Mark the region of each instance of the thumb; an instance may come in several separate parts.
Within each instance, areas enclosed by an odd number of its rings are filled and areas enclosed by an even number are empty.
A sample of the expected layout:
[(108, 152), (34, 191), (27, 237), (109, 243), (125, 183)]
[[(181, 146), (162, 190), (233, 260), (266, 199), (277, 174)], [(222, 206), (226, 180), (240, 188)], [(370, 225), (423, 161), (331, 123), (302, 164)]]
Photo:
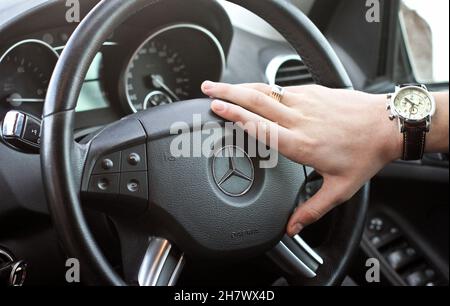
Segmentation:
[(330, 181), (325, 179), (321, 188), (313, 197), (303, 204), (300, 204), (294, 213), (291, 217), (287, 227), (287, 232), (291, 237), (296, 235), (300, 232), (307, 226), (317, 221), (339, 204), (341, 203), (339, 194), (343, 194), (335, 184), (331, 184)]

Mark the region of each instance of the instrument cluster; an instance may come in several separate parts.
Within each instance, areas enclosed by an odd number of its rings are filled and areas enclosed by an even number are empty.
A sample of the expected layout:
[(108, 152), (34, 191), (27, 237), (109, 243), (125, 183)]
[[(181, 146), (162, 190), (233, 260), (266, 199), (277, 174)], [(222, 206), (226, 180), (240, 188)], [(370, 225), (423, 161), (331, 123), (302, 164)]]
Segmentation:
[[(141, 34), (132, 39), (123, 39), (128, 30), (124, 30), (106, 42), (95, 58), (87, 75), (80, 95), (77, 112), (84, 113), (105, 109), (116, 113), (118, 117), (131, 113), (141, 111), (161, 105), (202, 97), (200, 86), (204, 80), (219, 80), (226, 66), (226, 54), (220, 41), (213, 33), (203, 26), (192, 23), (178, 23), (162, 26), (146, 34)], [(43, 38), (52, 36), (48, 33), (39, 33), (5, 47), (0, 45), (0, 122), (7, 112), (13, 110), (23, 112), (37, 118), (41, 117), (48, 86), (54, 69), (64, 46), (57, 43), (46, 42)]]
[(48, 85), (59, 56), (57, 52), (48, 44), (40, 40), (30, 39), (18, 42), (6, 50), (0, 57), (0, 117), (3, 118), (6, 113), (11, 110), (16, 110), (25, 112), (38, 117), (41, 115), (44, 103)]

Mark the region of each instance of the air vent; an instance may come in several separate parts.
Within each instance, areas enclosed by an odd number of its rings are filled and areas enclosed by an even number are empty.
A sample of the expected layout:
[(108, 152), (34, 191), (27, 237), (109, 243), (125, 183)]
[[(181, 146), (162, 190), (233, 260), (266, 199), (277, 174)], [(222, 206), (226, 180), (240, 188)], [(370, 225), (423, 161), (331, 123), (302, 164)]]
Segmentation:
[(313, 78), (305, 64), (300, 60), (296, 59), (288, 60), (281, 64), (276, 73), (275, 80), (275, 84), (283, 87), (290, 86), (305, 85), (310, 84), (314, 84)]
[(271, 85), (276, 84), (283, 87), (288, 86), (306, 85), (315, 83), (308, 69), (298, 55), (291, 54), (293, 55), (283, 55), (273, 58), (270, 62), (267, 67), (266, 74), (268, 80)]

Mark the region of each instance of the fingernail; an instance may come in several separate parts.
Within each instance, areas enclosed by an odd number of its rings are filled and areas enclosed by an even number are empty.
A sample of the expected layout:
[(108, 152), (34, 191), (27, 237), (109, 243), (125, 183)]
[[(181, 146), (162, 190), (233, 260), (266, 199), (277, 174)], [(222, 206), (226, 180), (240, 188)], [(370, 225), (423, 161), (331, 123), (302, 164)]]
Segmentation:
[(292, 236), (294, 236), (298, 234), (303, 230), (304, 226), (300, 223), (297, 223), (292, 226)]
[(209, 90), (213, 88), (215, 84), (213, 82), (209, 81), (205, 81), (202, 85), (202, 89), (205, 90)]
[(215, 100), (214, 102), (213, 100), (211, 107), (214, 112), (222, 112), (226, 110), (227, 106), (227, 104), (225, 102), (217, 100)]

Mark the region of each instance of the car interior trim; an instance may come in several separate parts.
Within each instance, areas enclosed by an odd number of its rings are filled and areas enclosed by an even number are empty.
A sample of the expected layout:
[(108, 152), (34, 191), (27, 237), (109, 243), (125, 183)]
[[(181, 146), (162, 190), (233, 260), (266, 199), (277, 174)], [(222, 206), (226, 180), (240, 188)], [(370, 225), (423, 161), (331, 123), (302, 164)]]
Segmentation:
[(270, 85), (275, 85), (276, 77), (278, 71), (281, 66), (285, 63), (292, 60), (296, 60), (301, 61), (301, 57), (299, 55), (293, 54), (287, 54), (283, 55), (279, 55), (275, 57), (268, 63), (265, 74), (268, 81)]
[(4, 52), (0, 58), (0, 64), (8, 54), (18, 47), (25, 44), (32, 43), (36, 43), (41, 45), (47, 48), (58, 58), (59, 58), (59, 54), (56, 52), (54, 48), (47, 43), (41, 40), (35, 39), (25, 39), (27, 40), (23, 40), (16, 43), (10, 47)]

